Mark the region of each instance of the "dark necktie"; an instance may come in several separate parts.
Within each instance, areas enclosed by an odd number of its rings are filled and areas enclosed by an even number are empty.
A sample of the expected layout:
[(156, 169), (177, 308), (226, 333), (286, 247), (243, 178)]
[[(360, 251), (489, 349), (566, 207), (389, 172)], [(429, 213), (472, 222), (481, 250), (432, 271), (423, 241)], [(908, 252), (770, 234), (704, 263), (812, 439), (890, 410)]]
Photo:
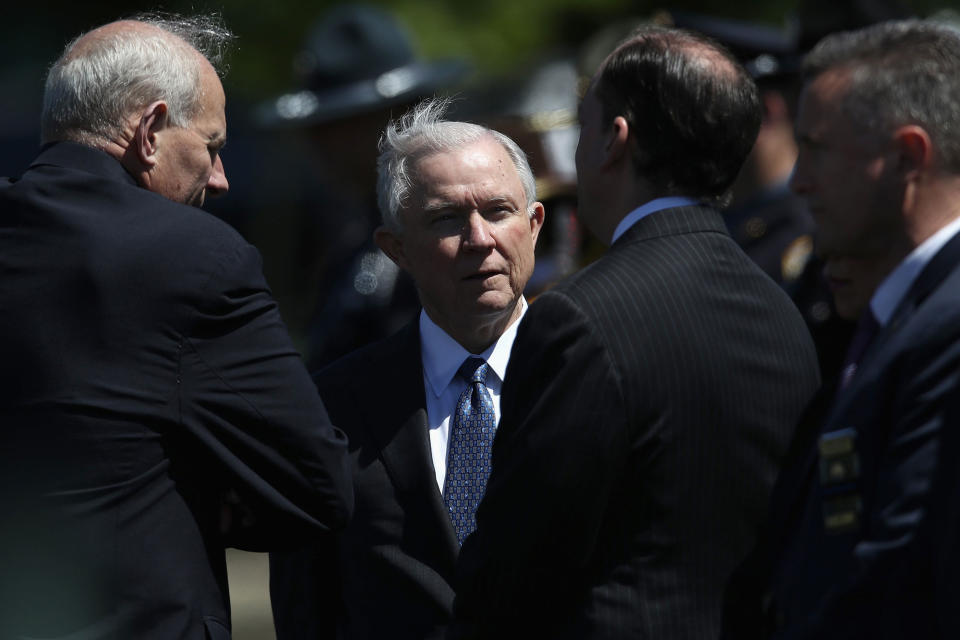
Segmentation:
[(475, 515), (476, 509), (483, 495), (490, 472), (490, 452), (496, 429), (496, 421), (492, 399), (485, 385), (488, 366), (484, 359), (473, 357), (467, 359), (458, 371), (458, 377), (470, 381), (458, 400), (451, 427), (448, 451), (448, 460), (443, 495), (460, 545), (476, 527)]
[(844, 364), (841, 370), (840, 389), (846, 388), (856, 373), (858, 365), (873, 339), (880, 329), (880, 325), (869, 306), (861, 316), (847, 351)]

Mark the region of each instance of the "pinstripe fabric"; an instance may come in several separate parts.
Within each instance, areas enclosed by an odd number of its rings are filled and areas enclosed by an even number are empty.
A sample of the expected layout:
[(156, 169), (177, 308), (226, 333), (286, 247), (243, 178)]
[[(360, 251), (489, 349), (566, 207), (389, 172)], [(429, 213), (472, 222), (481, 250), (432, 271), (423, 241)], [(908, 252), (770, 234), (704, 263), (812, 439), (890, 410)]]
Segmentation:
[(464, 543), (458, 567), (455, 637), (512, 637), (519, 633), (552, 638), (713, 638), (718, 634), (722, 588), (733, 567), (749, 549), (795, 421), (819, 382), (814, 350), (802, 320), (786, 296), (734, 245), (717, 212), (697, 206), (658, 211), (635, 224), (598, 262), (539, 297), (520, 326), (502, 396), (502, 419), (493, 448), (493, 471), (477, 516), (478, 530)]

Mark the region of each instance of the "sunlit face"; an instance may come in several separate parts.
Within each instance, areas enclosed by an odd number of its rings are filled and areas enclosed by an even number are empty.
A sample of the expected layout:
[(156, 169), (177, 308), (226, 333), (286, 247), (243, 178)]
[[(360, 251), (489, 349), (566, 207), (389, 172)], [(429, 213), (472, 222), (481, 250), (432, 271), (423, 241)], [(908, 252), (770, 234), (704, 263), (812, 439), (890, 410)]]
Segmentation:
[(229, 187), (219, 153), (226, 141), (225, 98), (222, 86), (212, 66), (204, 60), (204, 65), (201, 75), (202, 98), (200, 111), (188, 127), (169, 126), (157, 131), (157, 163), (151, 174), (150, 189), (174, 201), (198, 207), (202, 205), (208, 192), (213, 196), (225, 193)]
[(839, 310), (853, 313), (864, 306), (875, 288), (894, 247), (899, 246), (904, 235), (902, 182), (897, 176), (895, 155), (891, 153), (891, 145), (879, 135), (869, 135), (842, 110), (843, 98), (849, 84), (847, 73), (829, 70), (807, 84), (801, 96), (797, 124), (799, 154), (790, 186), (806, 200), (817, 225), (817, 251), (824, 259), (828, 278)]
[(519, 312), (518, 301), (534, 267), (534, 250), (544, 214), (542, 204), (535, 203), (533, 217), (529, 215), (522, 183), (506, 150), (493, 138), (486, 136), (452, 151), (435, 153), (416, 160), (411, 168), (415, 183), (406, 207), (400, 213), (401, 231), (388, 231), (377, 241), (415, 280), (424, 308), (433, 321), (450, 333), (451, 329), (512, 319)]

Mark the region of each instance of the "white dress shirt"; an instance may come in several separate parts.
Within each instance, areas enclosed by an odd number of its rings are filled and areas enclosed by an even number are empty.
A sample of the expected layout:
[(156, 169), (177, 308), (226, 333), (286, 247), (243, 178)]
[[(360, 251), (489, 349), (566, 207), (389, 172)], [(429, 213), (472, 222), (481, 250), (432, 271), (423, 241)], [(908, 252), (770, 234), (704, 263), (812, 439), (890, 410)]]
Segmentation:
[(871, 298), (870, 307), (881, 328), (889, 323), (895, 311), (923, 269), (943, 246), (960, 230), (960, 216), (943, 227), (913, 250), (879, 285)]
[(684, 206), (694, 206), (700, 203), (696, 200), (686, 197), (674, 196), (676, 197), (667, 197), (657, 198), (646, 203), (635, 209), (624, 217), (615, 229), (611, 241), (611, 245), (627, 230), (640, 219), (654, 212), (665, 209)]
[(483, 358), (489, 365), (485, 383), (492, 398), (497, 424), (500, 418), (500, 395), (508, 361), (519, 323), (527, 309), (526, 300), (520, 297), (521, 314), (491, 346), (480, 354), (471, 354), (431, 320), (425, 311), (421, 311), (419, 322), (421, 342), (421, 354), (431, 450), (438, 487), (442, 493), (446, 470), (447, 450), (451, 418), (455, 411), (459, 397), (466, 387), (466, 383), (455, 376), (463, 362), (472, 355)]

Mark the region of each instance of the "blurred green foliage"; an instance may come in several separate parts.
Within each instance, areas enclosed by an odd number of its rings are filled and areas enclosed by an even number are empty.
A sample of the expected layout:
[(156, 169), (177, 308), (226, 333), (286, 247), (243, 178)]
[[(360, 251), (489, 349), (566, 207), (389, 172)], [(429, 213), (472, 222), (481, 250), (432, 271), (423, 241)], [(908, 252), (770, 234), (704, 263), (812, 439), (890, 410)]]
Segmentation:
[[(145, 0), (99, 0), (95, 3), (82, 3), (69, 0), (49, 0), (43, 3), (8, 3), (0, 28), (0, 114), (0, 134), (22, 130), (24, 123), (36, 121), (45, 69), (71, 38), (83, 31), (117, 18), (149, 10), (189, 13), (215, 11), (221, 13), (238, 38), (225, 86), (234, 106), (253, 103), (291, 89), (297, 84), (292, 63), (311, 26), (334, 4), (334, 0), (317, 0), (308, 4), (298, 0)], [(774, 27), (785, 28), (800, 6), (811, 12), (838, 12), (856, 2), (897, 3), (911, 8), (919, 15), (927, 15), (941, 7), (956, 5), (960, 0), (717, 0), (483, 0), (371, 0), (393, 11), (412, 34), (419, 53), (429, 59), (457, 57), (469, 60), (480, 77), (518, 69), (536, 55), (561, 48), (576, 48), (601, 27), (617, 21), (647, 17), (665, 9), (690, 11), (762, 23)]]
[[(8, 8), (6, 19), (0, 25), (0, 80), (37, 78), (71, 37), (82, 31), (119, 17), (147, 10), (160, 10), (185, 13), (218, 11), (239, 37), (226, 83), (229, 91), (240, 99), (255, 100), (286, 89), (294, 82), (291, 60), (300, 47), (310, 26), (335, 2), (328, 0), (306, 3), (296, 0), (213, 0), (168, 0), (164, 3), (112, 0), (84, 3), (54, 0), (32, 6), (20, 3)], [(631, 0), (491, 0), (476, 2), (459, 0), (382, 0), (375, 3), (391, 9), (412, 32), (418, 51), (428, 58), (467, 57), (479, 72), (491, 74), (509, 69), (541, 51), (564, 46), (575, 46), (601, 25), (630, 16), (648, 16), (664, 5), (656, 3)], [(789, 0), (772, 0), (762, 3), (743, 0), (689, 0), (671, 3), (669, 7), (782, 24), (794, 4)]]
[[(645, 17), (664, 9), (685, 10), (759, 22), (782, 28), (797, 9), (798, 0), (675, 0), (667, 3), (648, 0), (451, 0), (376, 0), (372, 3), (389, 8), (412, 32), (419, 52), (428, 58), (461, 57), (469, 59), (480, 74), (493, 74), (511, 69), (542, 51), (576, 46), (605, 24), (630, 17)], [(335, 2), (326, 0), (305, 3), (299, 0), (169, 0), (160, 3), (135, 0), (99, 0), (95, 3), (80, 3), (67, 0), (50, 0), (32, 5), (19, 3), (7, 8), (5, 19), (0, 25), (0, 82), (32, 80), (38, 85), (44, 69), (71, 37), (86, 29), (120, 17), (151, 9), (186, 13), (218, 11), (239, 37), (226, 87), (233, 96), (243, 100), (256, 100), (289, 88), (295, 81), (291, 62), (310, 27)], [(923, 16), (944, 5), (944, 0), (901, 0)], [(840, 3), (836, 0), (804, 0), (816, 10), (830, 11)]]

